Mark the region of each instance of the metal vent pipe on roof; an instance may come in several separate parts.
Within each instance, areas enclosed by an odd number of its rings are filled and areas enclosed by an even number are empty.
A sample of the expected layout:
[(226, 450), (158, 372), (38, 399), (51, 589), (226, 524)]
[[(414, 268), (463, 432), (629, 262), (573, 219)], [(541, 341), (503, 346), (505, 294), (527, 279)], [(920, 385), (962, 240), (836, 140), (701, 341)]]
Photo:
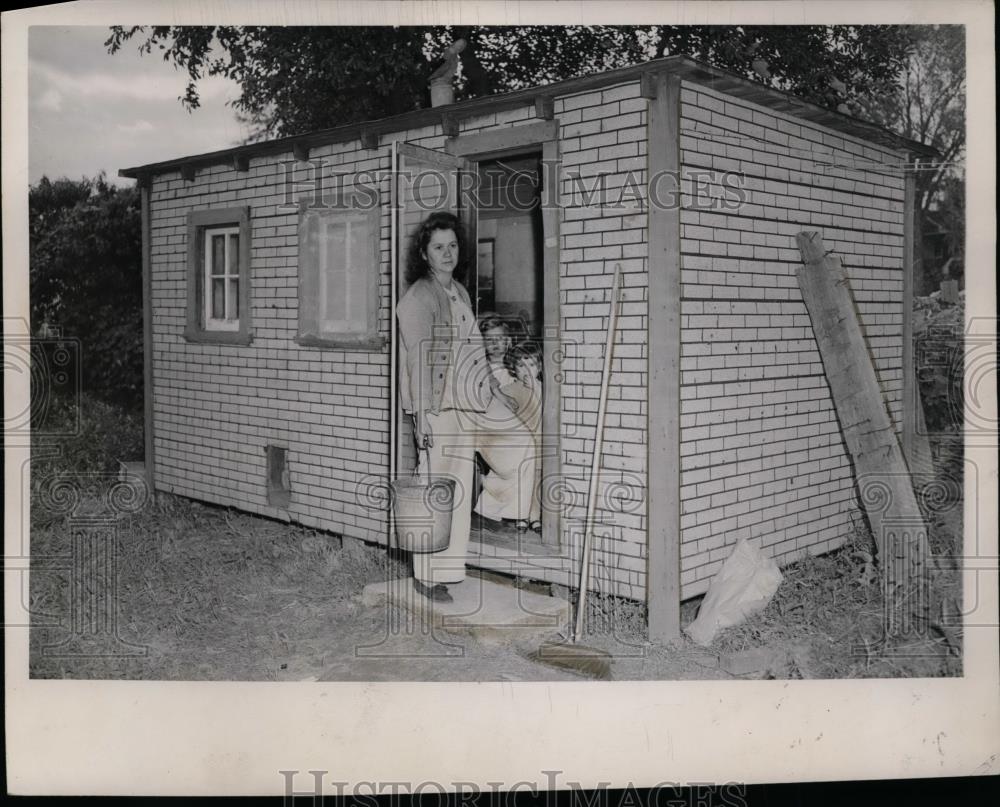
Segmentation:
[(431, 74), (429, 83), (431, 102), (431, 107), (437, 107), (454, 103), (454, 94), (453, 79), (459, 63), (459, 55), (464, 49), (467, 42), (463, 39), (458, 39), (447, 48), (443, 56), (443, 63)]

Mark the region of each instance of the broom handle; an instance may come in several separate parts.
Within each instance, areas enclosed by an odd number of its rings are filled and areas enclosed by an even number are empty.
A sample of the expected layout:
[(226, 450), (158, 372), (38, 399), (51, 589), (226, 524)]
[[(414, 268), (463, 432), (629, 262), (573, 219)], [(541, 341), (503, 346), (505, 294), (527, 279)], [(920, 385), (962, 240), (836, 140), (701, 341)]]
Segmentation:
[(580, 574), (578, 603), (573, 638), (574, 644), (582, 634), (589, 577), (593, 524), (595, 514), (598, 477), (603, 445), (603, 434), (611, 367), (619, 304), (619, 284), (621, 267), (616, 263), (611, 296), (610, 313), (596, 427), (595, 445), (592, 461), (583, 549)]

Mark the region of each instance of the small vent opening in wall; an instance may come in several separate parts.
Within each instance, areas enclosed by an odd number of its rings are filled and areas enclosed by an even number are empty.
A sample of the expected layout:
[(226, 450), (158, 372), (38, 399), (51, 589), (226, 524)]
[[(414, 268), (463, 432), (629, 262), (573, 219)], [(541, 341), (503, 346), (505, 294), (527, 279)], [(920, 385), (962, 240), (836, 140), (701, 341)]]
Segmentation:
[(284, 447), (267, 446), (267, 495), (268, 503), (273, 506), (287, 507), (290, 502), (290, 482), (287, 464), (287, 451)]

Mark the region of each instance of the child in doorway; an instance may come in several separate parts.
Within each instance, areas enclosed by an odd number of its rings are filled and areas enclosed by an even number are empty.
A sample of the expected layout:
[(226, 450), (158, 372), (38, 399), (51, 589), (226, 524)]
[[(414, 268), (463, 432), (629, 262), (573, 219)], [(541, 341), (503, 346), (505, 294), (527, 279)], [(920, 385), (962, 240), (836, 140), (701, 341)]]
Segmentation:
[(519, 402), (506, 392), (517, 382), (507, 367), (506, 359), (512, 341), (507, 324), (498, 316), (492, 313), (483, 316), (479, 323), (487, 360), (499, 394), (494, 396), (483, 418), (483, 426), (477, 434), (476, 449), (486, 467), (480, 477), (481, 488), (473, 511), (480, 516), (491, 521), (512, 523), (520, 532), (530, 528), (530, 515), (531, 493), (534, 488), (534, 464), (535, 438), (518, 415)]
[(506, 360), (507, 353), (511, 346), (512, 341), (507, 323), (496, 314), (490, 313), (482, 316), (478, 327), (483, 337), (485, 349), (492, 373), (502, 387), (512, 382), (514, 378), (507, 367)]
[(523, 342), (507, 352), (507, 365), (514, 378), (512, 382), (504, 386), (503, 391), (515, 399), (518, 404), (517, 416), (534, 437), (534, 481), (529, 519), (529, 527), (536, 532), (541, 533), (541, 494), (542, 474), (541, 427), (543, 403), (542, 356), (539, 346), (534, 342)]

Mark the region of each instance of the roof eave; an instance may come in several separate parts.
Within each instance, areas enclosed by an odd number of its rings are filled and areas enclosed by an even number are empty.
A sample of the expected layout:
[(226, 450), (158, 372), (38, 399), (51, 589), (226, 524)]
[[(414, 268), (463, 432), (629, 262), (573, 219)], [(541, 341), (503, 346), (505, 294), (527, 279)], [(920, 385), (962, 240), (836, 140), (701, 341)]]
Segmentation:
[(357, 139), (377, 144), (377, 136), (442, 122), (449, 129), (459, 120), (483, 111), (517, 107), (534, 101), (639, 79), (643, 74), (662, 72), (677, 74), (683, 79), (789, 114), (868, 141), (931, 159), (941, 157), (934, 147), (901, 136), (887, 129), (811, 103), (792, 95), (682, 55), (675, 55), (619, 69), (495, 95), (483, 96), (442, 106), (415, 110), (384, 118), (361, 122), (164, 161), (119, 170), (118, 176), (139, 179), (173, 170), (192, 169), (231, 162), (236, 164), (257, 156), (278, 153), (307, 154), (311, 147)]

